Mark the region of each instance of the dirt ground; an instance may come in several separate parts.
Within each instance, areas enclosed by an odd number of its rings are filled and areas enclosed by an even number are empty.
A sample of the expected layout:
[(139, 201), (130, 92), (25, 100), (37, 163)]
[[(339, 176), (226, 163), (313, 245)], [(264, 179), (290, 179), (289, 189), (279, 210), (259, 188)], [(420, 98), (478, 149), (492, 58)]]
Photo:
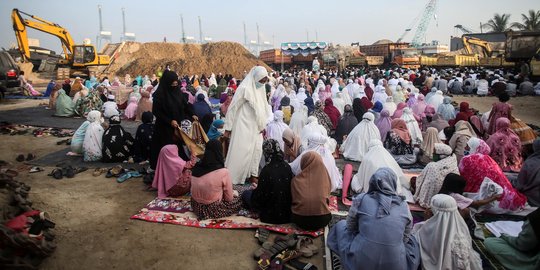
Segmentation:
[[(176, 225), (152, 223), (129, 219), (157, 195), (153, 192), (145, 191), (141, 179), (131, 179), (121, 184), (116, 183), (115, 179), (108, 179), (103, 176), (93, 177), (91, 171), (84, 172), (71, 179), (56, 180), (46, 175), (54, 168), (47, 167), (44, 172), (32, 174), (27, 173), (30, 167), (14, 161), (18, 154), (34, 153), (39, 157), (66, 147), (55, 145), (59, 138), (51, 137), (36, 138), (30, 135), (11, 136), (7, 135), (0, 135), (0, 159), (10, 162), (13, 166), (21, 171), (17, 179), (31, 185), (30, 197), (36, 209), (48, 211), (57, 226), (55, 230), (57, 249), (53, 255), (42, 263), (42, 269), (254, 269), (256, 264), (251, 255), (258, 247), (253, 230), (224, 230), (193, 228)], [(322, 252), (322, 236), (315, 241), (321, 248), (318, 255), (308, 260), (320, 269), (324, 269)]]
[[(521, 119), (527, 123), (537, 125), (535, 126), (540, 126), (540, 96), (521, 96), (512, 98), (507, 102), (514, 106), (513, 114), (515, 117)], [(467, 101), (471, 107), (476, 109), (483, 113), (491, 110), (492, 104), (499, 100), (495, 97), (490, 96), (488, 97), (481, 97), (473, 96), (475, 97), (461, 96), (455, 96), (451, 99), (457, 102), (458, 104), (463, 101)]]

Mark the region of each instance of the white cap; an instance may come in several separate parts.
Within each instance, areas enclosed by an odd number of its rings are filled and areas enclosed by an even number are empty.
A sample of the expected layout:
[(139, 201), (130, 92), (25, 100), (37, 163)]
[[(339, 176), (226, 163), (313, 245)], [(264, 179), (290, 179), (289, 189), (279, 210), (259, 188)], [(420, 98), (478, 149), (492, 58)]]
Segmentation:
[(108, 97), (106, 98), (113, 100), (115, 99), (115, 96), (113, 95), (108, 95)]

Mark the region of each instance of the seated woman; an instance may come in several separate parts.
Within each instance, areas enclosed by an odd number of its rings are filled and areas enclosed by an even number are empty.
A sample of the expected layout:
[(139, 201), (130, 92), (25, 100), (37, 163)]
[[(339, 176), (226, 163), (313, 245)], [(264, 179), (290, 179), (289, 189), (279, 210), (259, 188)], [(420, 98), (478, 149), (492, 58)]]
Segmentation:
[(269, 139), (263, 142), (263, 151), (265, 159), (267, 163), (259, 175), (259, 180), (257, 186), (254, 190), (247, 190), (242, 195), (243, 200), (250, 208), (255, 210), (259, 213), (259, 217), (262, 222), (273, 224), (282, 224), (290, 222), (291, 214), (291, 181), (294, 176), (288, 163), (283, 158), (283, 153), (279, 147), (279, 143), (275, 140)]
[(150, 92), (151, 92), (153, 88), (152, 86), (148, 86), (145, 90), (141, 91), (141, 97), (138, 102), (136, 116), (136, 121), (141, 121), (142, 114), (145, 112), (151, 112), (152, 110), (152, 102), (150, 98)]
[(65, 117), (69, 117), (73, 116), (75, 112), (74, 109), (74, 105), (71, 98), (67, 95), (63, 89), (62, 89), (58, 91), (58, 95), (55, 102), (56, 110), (54, 116)]
[(403, 110), (401, 118), (405, 121), (408, 130), (411, 135), (412, 142), (413, 146), (420, 145), (423, 141), (422, 131), (421, 130), (418, 124), (418, 120), (421, 118), (417, 118), (413, 113), (411, 109), (406, 107)]
[(368, 151), (368, 146), (370, 141), (374, 139), (379, 140), (381, 139), (379, 131), (377, 127), (374, 123), (374, 114), (368, 112), (363, 115), (363, 119), (350, 133), (344, 141), (341, 146), (340, 150), (343, 154), (344, 158), (349, 160), (361, 162), (364, 156)]
[(416, 183), (416, 188), (414, 196), (415, 201), (425, 208), (428, 208), (432, 197), (439, 192), (443, 184), (445, 177), (450, 173), (459, 173), (456, 158), (449, 146), (441, 143), (436, 143), (434, 148), (434, 159), (435, 161), (431, 162), (425, 167), (417, 178)]
[(133, 148), (133, 156), (135, 162), (141, 162), (148, 161), (150, 158), (151, 149), (150, 149), (154, 127), (153, 120), (153, 114), (149, 111), (142, 113), (142, 123), (137, 129), (134, 143)]
[(301, 172), (294, 177), (291, 184), (292, 204), (292, 222), (302, 229), (307, 230), (317, 230), (326, 226), (330, 221), (332, 217), (329, 208), (329, 203), (331, 188), (331, 183), (330, 176), (327, 171), (320, 155), (313, 151), (309, 151), (301, 156)]
[(85, 162), (100, 161), (102, 157), (102, 141), (104, 130), (102, 126), (102, 120), (100, 112), (96, 113), (92, 112), (93, 116), (86, 130), (86, 131), (83, 143), (83, 154)]
[(484, 205), (488, 204), (500, 198), (501, 194), (492, 196), (492, 197), (480, 200), (474, 200), (470, 198), (463, 196), (464, 189), (466, 185), (467, 181), (463, 177), (458, 174), (454, 173), (449, 173), (445, 178), (442, 186), (438, 194), (445, 194), (450, 196), (455, 199), (459, 211), (464, 219), (466, 220), (470, 218), (470, 208), (474, 208), (477, 209)]
[(536, 139), (533, 144), (534, 153), (528, 157), (525, 161), (516, 181), (514, 185), (516, 189), (525, 195), (528, 199), (529, 204), (536, 207), (540, 207), (540, 139)]
[(338, 168), (330, 150), (325, 146), (327, 142), (328, 138), (324, 135), (317, 133), (311, 133), (308, 137), (308, 142), (307, 147), (290, 165), (292, 170), (295, 175), (299, 175), (302, 170), (301, 162), (302, 156), (310, 152), (315, 152), (319, 154), (322, 158), (324, 164), (330, 176), (331, 182), (331, 191), (334, 191), (342, 187), (342, 176)]
[(393, 120), (392, 121), (391, 129), (388, 133), (385, 141), (384, 146), (390, 153), (399, 164), (411, 164), (416, 162), (416, 155), (414, 151), (412, 139), (406, 124), (403, 119), (398, 118)]
[(282, 111), (278, 110), (274, 112), (274, 116), (272, 121), (266, 125), (266, 138), (277, 140), (280, 145), (280, 149), (284, 149), (284, 143), (282, 137), (284, 129), (288, 129), (288, 125), (284, 123), (283, 118), (284, 116)]
[(478, 270), (482, 269), (482, 262), (480, 256), (472, 247), (472, 240), (467, 225), (458, 211), (456, 201), (450, 196), (443, 194), (436, 194), (431, 201), (431, 209), (434, 215), (426, 221), (416, 224), (413, 230), (420, 246), (422, 269), (465, 269)]
[(287, 128), (283, 132), (282, 138), (284, 142), (285, 147), (284, 148), (284, 157), (285, 161), (290, 162), (294, 161), (301, 153), (302, 151), (302, 146), (300, 137), (293, 132), (292, 129)]
[(223, 134), (224, 132), (224, 128), (223, 130), (224, 124), (224, 120), (220, 119), (218, 119), (213, 121), (207, 134), (209, 140), (219, 139)]
[(491, 237), (486, 239), (484, 242), (486, 248), (500, 263), (508, 269), (514, 269), (527, 270), (540, 269), (540, 252), (537, 251), (540, 249), (540, 209), (538, 209), (528, 215), (527, 218), (522, 226), (522, 230), (516, 238), (505, 234), (502, 234), (500, 238)]
[(83, 144), (88, 126), (93, 122), (100, 121), (101, 115), (102, 114), (98, 111), (95, 111), (95, 110), (88, 113), (87, 120), (77, 129), (72, 137), (70, 145), (71, 151), (66, 155), (75, 156), (79, 156), (83, 154)]
[[(392, 156), (383, 146), (382, 141), (374, 139), (370, 141), (368, 151), (364, 157), (364, 161), (360, 165), (357, 172), (354, 176), (351, 183), (351, 187), (355, 193), (362, 193), (368, 192), (371, 176), (379, 169), (385, 167), (391, 168), (399, 179), (399, 183), (396, 188), (397, 194), (403, 194), (402, 190), (402, 186), (409, 188), (409, 182), (402, 170)], [(345, 182), (344, 187), (347, 186)]]
[(405, 200), (397, 193), (396, 189), (400, 185), (394, 172), (389, 168), (379, 168), (369, 179), (369, 190), (365, 193), (355, 196), (346, 221), (341, 221), (332, 227), (328, 236), (328, 247), (338, 254), (345, 269), (407, 269), (414, 270), (418, 269), (420, 262), (420, 253), (418, 243), (410, 233), (413, 225), (412, 217)]
[[(86, 116), (90, 111), (94, 110), (101, 111), (103, 103), (99, 96), (99, 92), (95, 90), (91, 89), (86, 95), (78, 99), (76, 103), (75, 104), (75, 113), (80, 116)], [(83, 92), (85, 90), (81, 90), (79, 93)]]
[(455, 131), (449, 141), (448, 143), (452, 149), (454, 154), (456, 155), (457, 160), (458, 164), (463, 157), (464, 157), (465, 153), (465, 148), (468, 142), (471, 138), (475, 138), (477, 137), (472, 127), (469, 122), (465, 121), (460, 121), (455, 124)]
[(242, 199), (238, 191), (234, 190), (228, 169), (224, 167), (224, 160), (221, 143), (216, 140), (210, 140), (206, 145), (204, 156), (192, 169), (191, 186), (191, 206), (194, 212), (200, 220), (226, 217), (238, 212), (242, 206)]
[[(437, 114), (441, 115), (442, 118), (447, 121), (456, 118), (456, 114), (454, 106), (451, 104), (452, 100), (451, 97), (446, 96), (443, 100), (443, 104), (440, 105), (437, 110)], [(466, 122), (469, 119), (465, 119)]]
[(196, 101), (193, 105), (193, 111), (196, 116), (200, 119), (202, 119), (208, 114), (212, 114), (212, 110), (211, 110), (210, 106), (205, 99), (206, 97), (203, 93), (199, 93), (197, 96), (197, 100)]
[(486, 142), (491, 149), (490, 155), (500, 167), (504, 171), (519, 172), (523, 164), (521, 142), (518, 136), (510, 128), (510, 119), (502, 117), (496, 120), (496, 132), (489, 137)]
[(121, 125), (120, 116), (116, 115), (109, 118), (109, 127), (104, 131), (103, 137), (102, 162), (108, 163), (121, 162), (128, 160), (132, 154), (132, 149), (134, 141), (132, 136), (129, 132), (125, 131)]
[(178, 146), (174, 144), (170, 144), (163, 147), (160, 152), (152, 185), (152, 187), (157, 189), (158, 193), (158, 198), (164, 198), (184, 195), (190, 191), (191, 185), (191, 169), (195, 163), (196, 157), (192, 156), (192, 160), (187, 162), (180, 158), (178, 154)]
[(131, 120), (135, 120), (137, 111), (138, 101), (137, 97), (136, 96), (132, 96), (129, 98), (129, 102), (124, 112), (124, 115), (126, 119)]
[(430, 127), (425, 131), (423, 142), (420, 148), (422, 151), (420, 156), (419, 157), (419, 163), (426, 165), (431, 162), (433, 161), (433, 157), (435, 145), (437, 143), (442, 143), (438, 135), (439, 131), (435, 128), (434, 127)]
[(471, 138), (467, 144), (470, 154), (464, 157), (459, 164), (459, 173), (467, 180), (467, 184), (464, 190), (466, 192), (478, 192), (483, 181), (486, 177), (492, 180), (504, 189), (503, 195), (499, 202), (499, 207), (504, 209), (515, 210), (524, 206), (527, 200), (525, 196), (517, 191), (512, 185), (495, 161), (489, 156), (490, 150), (489, 146), (484, 141), (477, 138)]
[(344, 106), (344, 114), (341, 116), (337, 126), (336, 131), (334, 135), (334, 137), (338, 144), (342, 144), (345, 139), (344, 138), (349, 135), (349, 134), (355, 127), (358, 123), (357, 118), (354, 116), (352, 106), (348, 104)]

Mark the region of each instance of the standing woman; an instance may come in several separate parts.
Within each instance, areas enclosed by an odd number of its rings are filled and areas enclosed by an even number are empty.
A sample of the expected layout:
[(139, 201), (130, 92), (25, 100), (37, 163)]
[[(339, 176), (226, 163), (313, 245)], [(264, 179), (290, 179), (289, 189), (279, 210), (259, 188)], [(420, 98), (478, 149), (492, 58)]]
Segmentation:
[[(152, 111), (156, 118), (156, 120), (152, 142), (150, 162), (152, 170), (156, 168), (158, 158), (161, 148), (168, 144), (173, 144), (173, 138), (174, 130), (178, 128), (180, 122), (190, 116), (195, 120), (198, 120), (197, 116), (193, 115), (191, 108), (187, 103), (182, 94), (178, 85), (178, 77), (176, 73), (172, 71), (167, 70), (163, 72), (157, 91), (153, 95)], [(186, 160), (190, 160), (184, 152), (182, 147), (183, 142), (179, 142), (179, 154), (182, 159)]]
[(264, 67), (256, 66), (247, 75), (238, 88), (227, 111), (224, 128), (225, 130), (224, 137), (230, 137), (229, 150), (227, 154), (225, 165), (229, 170), (231, 179), (233, 184), (243, 184), (247, 178), (252, 178), (249, 180), (255, 181), (258, 176), (259, 165), (262, 155), (263, 131), (266, 127), (268, 116), (267, 104), (265, 88), (264, 84), (268, 81), (268, 72)]

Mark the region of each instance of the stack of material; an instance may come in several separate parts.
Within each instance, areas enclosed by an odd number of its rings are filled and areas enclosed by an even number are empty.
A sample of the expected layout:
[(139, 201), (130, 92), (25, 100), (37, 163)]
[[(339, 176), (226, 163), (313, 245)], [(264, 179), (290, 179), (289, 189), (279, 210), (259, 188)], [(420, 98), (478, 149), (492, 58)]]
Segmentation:
[(38, 211), (33, 209), (31, 200), (28, 197), (30, 187), (13, 179), (18, 174), (12, 170), (3, 170), (6, 172), (0, 173), (0, 202), (2, 206), (0, 209), (0, 269), (37, 269), (40, 263), (54, 252), (56, 246), (53, 241), (55, 235), (51, 230), (55, 225), (49, 218), (47, 213)]

